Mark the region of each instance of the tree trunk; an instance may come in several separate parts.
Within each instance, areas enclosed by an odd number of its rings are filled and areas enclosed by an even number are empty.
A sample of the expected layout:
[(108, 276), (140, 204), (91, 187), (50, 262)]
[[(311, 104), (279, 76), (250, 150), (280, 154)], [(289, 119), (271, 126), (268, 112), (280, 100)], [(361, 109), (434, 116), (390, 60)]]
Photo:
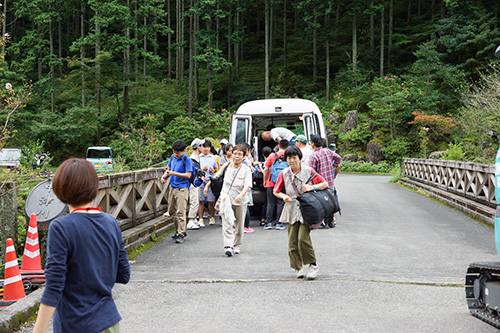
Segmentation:
[[(193, 34), (194, 36), (193, 43), (194, 41), (194, 100), (197, 105), (199, 101), (199, 65), (197, 59), (196, 61), (197, 53), (197, 43), (198, 41), (195, 33), (199, 31), (200, 24), (199, 21), (199, 16), (198, 14), (194, 14), (194, 22), (195, 30)], [(195, 0), (195, 4), (198, 4), (197, 0)]]
[[(82, 93), (82, 108), (86, 108), (86, 99), (85, 78), (84, 65), (85, 53), (85, 49), (82, 42), (82, 44), (80, 48), (81, 70)], [(81, 5), (81, 14), (80, 21), (81, 19), (80, 28), (80, 36), (81, 40), (83, 40), (85, 36), (85, 16), (84, 18), (85, 10), (84, 3), (82, 0)]]
[[(171, 57), (172, 51), (172, 44), (171, 40), (172, 34), (168, 32), (168, 48), (167, 46), (168, 52), (168, 56), (167, 54), (168, 62), (168, 78), (172, 78), (172, 61)], [(171, 11), (170, 0), (167, 0), (167, 12), (168, 10), (167, 19), (167, 24), (170, 29), (171, 29)]]
[(268, 33), (269, 31), (269, 63), (271, 64), (273, 57), (273, 43), (274, 33), (273, 10), (273, 4), (272, 0), (268, 0), (270, 1), (269, 6), (269, 19), (268, 17), (269, 28)]
[[(189, 21), (189, 62), (188, 85), (188, 112), (189, 118), (193, 117), (192, 107), (193, 105), (193, 72), (193, 40), (194, 36), (193, 35), (194, 31), (193, 20), (193, 14), (191, 11)], [(191, 0), (190, 6), (192, 10), (194, 7), (194, 0)]]
[(441, 3), (441, 19), (445, 18), (446, 14), (446, 7), (445, 0), (442, 0)]
[(317, 21), (317, 16), (316, 14), (317, 12), (315, 7), (313, 10), (313, 20), (314, 24), (313, 33), (313, 82), (317, 83), (317, 27), (316, 29)]
[[(233, 32), (232, 29), (232, 20), (233, 19), (229, 18), (228, 27), (227, 49), (227, 60), (230, 65), (232, 60), (231, 54), (232, 54), (231, 36)], [(233, 66), (229, 65), (227, 71), (227, 95), (226, 108), (228, 109), (230, 108), (231, 100), (231, 93), (232, 67)]]
[[(60, 61), (61, 61), (63, 57), (62, 52), (62, 36), (61, 19), (58, 19), (58, 56)], [(63, 67), (61, 63), (58, 67), (59, 67), (59, 77), (61, 78), (63, 74)]]
[[(6, 32), (7, 18), (7, 0), (4, 0), (3, 7), (3, 13), (4, 21), (2, 27), (2, 36), (5, 36)], [(2, 43), (2, 47), (1, 52), (3, 56), (5, 53), (5, 43)], [(4, 256), (1, 257), (4, 258)]]
[[(236, 75), (237, 76), (239, 76), (240, 72), (240, 49), (241, 45), (240, 24), (240, 14), (239, 10), (237, 10), (236, 15), (236, 17), (235, 28), (239, 30), (237, 30), (237, 36), (238, 38), (234, 46), (234, 64)], [(239, 0), (236, 2), (237, 9), (239, 9), (239, 4)]]
[(386, 8), (382, 7), (381, 15), (380, 32), (381, 30), (380, 39), (380, 62), (379, 73), (380, 77), (384, 77), (384, 51), (385, 53), (384, 46), (385, 43), (384, 38), (384, 34), (385, 14), (385, 9)]
[(409, 24), (411, 20), (411, 7), (412, 5), (411, 0), (408, 0), (407, 14), (407, 18), (406, 23)]
[(354, 78), (355, 86), (357, 86), (357, 78), (356, 80), (357, 74), (357, 30), (356, 13), (353, 14), (352, 27), (352, 66)]
[[(50, 94), (51, 102), (51, 112), (54, 113), (55, 111), (55, 95), (54, 91), (55, 87), (55, 67), (52, 60), (51, 60), (50, 65), (50, 72), (51, 90)], [(53, 59), (54, 53), (54, 34), (52, 22), (52, 17), (50, 17), (49, 20), (49, 50), (51, 58), (52, 59)], [(51, 7), (53, 6), (49, 5), (49, 12), (51, 12)]]
[[(375, 38), (374, 33), (374, 20), (375, 16), (372, 14), (370, 14), (370, 50), (373, 51), (374, 51), (374, 47), (375, 43), (374, 42)], [(370, 5), (373, 11), (374, 2), (372, 0)]]
[(389, 37), (388, 44), (387, 64), (387, 68), (389, 74), (391, 70), (391, 59), (392, 45), (393, 25), (394, 17), (393, 13), (394, 1), (390, 0), (389, 7), (390, 5), (389, 12), (389, 34), (388, 39)]
[(270, 55), (269, 44), (270, 40), (269, 39), (269, 2), (271, 0), (265, 0), (265, 99), (269, 98), (269, 53)]
[(178, 83), (181, 83), (181, 72), (180, 68), (181, 56), (181, 19), (182, 21), (181, 14), (181, 0), (176, 0), (176, 78)]
[(287, 55), (287, 1), (285, 0), (284, 3), (283, 25), (283, 71), (284, 79), (286, 79)]
[[(208, 107), (210, 111), (213, 107), (213, 70), (211, 62), (207, 62), (208, 78), (207, 90), (208, 94)], [(208, 35), (210, 35), (211, 27), (211, 19), (210, 17), (207, 21), (206, 28)], [(213, 47), (214, 46), (209, 42), (207, 46), (209, 49)]]
[[(137, 1), (134, 1), (134, 18), (135, 22), (134, 29), (134, 52), (133, 56), (134, 60), (134, 69), (135, 89), (135, 93), (138, 94), (138, 87), (139, 67), (138, 69), (139, 64), (138, 47), (139, 35), (138, 31), (139, 19), (138, 14)], [(145, 32), (144, 35), (146, 35)]]
[(325, 15), (324, 20), (325, 26), (327, 31), (325, 37), (325, 47), (326, 69), (326, 81), (325, 79), (326, 100), (327, 104), (329, 102), (330, 86), (330, 62), (329, 41), (329, 32), (328, 34), (330, 19), (329, 14)]
[[(97, 37), (95, 42), (96, 72), (96, 83), (97, 107), (98, 111), (97, 118), (97, 132), (96, 134), (98, 143), (100, 140), (100, 136), (101, 134), (99, 122), (101, 114), (101, 107), (102, 109), (101, 100), (101, 94), (100, 77), (101, 69), (100, 62), (98, 59), (100, 52), (101, 45), (100, 44), (100, 25), (96, 19), (95, 28)], [(96, 10), (95, 16), (98, 17), (99, 14)]]
[[(144, 83), (147, 73), (147, 57), (145, 56), (143, 56), (143, 77)], [(147, 50), (147, 37), (146, 33), (144, 33), (143, 38), (143, 49), (144, 55), (146, 54)], [(148, 18), (144, 17), (143, 22), (143, 27), (146, 28), (147, 26), (147, 19)]]
[[(121, 118), (119, 115), (119, 121), (126, 122), (128, 113), (129, 105), (129, 86), (130, 64), (130, 46), (128, 42), (130, 39), (130, 16), (131, 15), (127, 14), (126, 20), (125, 36), (127, 43), (125, 48), (124, 61), (124, 82), (125, 80), (123, 95), (123, 115)], [(130, 7), (130, 0), (127, 0), (127, 9), (131, 8)]]

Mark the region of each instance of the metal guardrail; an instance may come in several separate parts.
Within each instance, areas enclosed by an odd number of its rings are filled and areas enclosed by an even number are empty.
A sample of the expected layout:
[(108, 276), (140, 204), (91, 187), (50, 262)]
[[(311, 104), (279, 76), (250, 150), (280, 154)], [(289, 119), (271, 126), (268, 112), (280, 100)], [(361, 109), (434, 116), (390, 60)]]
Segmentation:
[(442, 189), (452, 193), (460, 195), (466, 198), (485, 205), (495, 208), (497, 204), (495, 198), (495, 166), (493, 165), (459, 161), (455, 161), (428, 159), (416, 159), (410, 158), (403, 160), (403, 165), (402, 176), (410, 179), (416, 181)]
[(169, 181), (165, 184), (161, 184), (160, 178), (164, 171), (164, 168), (154, 168), (152, 169), (147, 169), (99, 176), (99, 191), (97, 196), (92, 203), (94, 207), (98, 206), (105, 212), (110, 214), (117, 219), (122, 231), (129, 229), (148, 221), (164, 213), (168, 207), (168, 189)]

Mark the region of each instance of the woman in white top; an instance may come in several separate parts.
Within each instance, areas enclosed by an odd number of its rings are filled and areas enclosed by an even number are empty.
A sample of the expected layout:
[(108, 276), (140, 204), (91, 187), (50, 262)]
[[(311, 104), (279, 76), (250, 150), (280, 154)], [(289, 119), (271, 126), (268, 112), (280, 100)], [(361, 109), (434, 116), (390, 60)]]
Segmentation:
[[(244, 224), (248, 201), (247, 194), (248, 190), (252, 187), (252, 173), (250, 168), (242, 163), (247, 151), (245, 145), (238, 144), (233, 148), (232, 161), (226, 164), (214, 175), (216, 179), (224, 174), (224, 178), (223, 185), (220, 196), (220, 208), (222, 220), (222, 230), (224, 249), (224, 253), (229, 257), (240, 253), (244, 231)], [(233, 232), (233, 225), (236, 227)]]

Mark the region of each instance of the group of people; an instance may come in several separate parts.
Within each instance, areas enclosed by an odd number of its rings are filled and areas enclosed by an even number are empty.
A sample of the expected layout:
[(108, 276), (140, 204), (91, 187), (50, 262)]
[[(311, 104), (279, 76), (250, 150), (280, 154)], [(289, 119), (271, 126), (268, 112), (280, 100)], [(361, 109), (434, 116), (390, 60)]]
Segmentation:
[[(251, 158), (249, 144), (238, 144), (234, 147), (225, 140), (221, 141), (220, 156), (209, 140), (194, 139), (191, 144), (193, 151), (189, 159), (185, 153), (186, 144), (181, 140), (177, 140), (172, 144), (173, 154), (161, 179), (163, 183), (170, 176), (169, 210), (167, 214), (174, 218), (176, 231), (172, 238), (178, 243), (183, 243), (186, 236), (186, 229), (198, 229), (203, 226), (203, 213), (206, 200), (210, 211), (209, 224), (215, 224), (214, 215), (217, 206), (221, 220), (224, 252), (229, 257), (241, 253), (243, 234), (252, 230), (249, 224), (250, 216), (248, 204), (253, 201), (251, 190), (256, 171), (263, 173), (263, 184), (266, 189), (266, 196), (260, 224), (267, 230), (273, 229), (280, 230), (288, 229), (290, 266), (296, 270), (298, 278), (306, 276), (303, 269), (309, 264), (307, 278), (314, 279), (319, 272), (309, 233), (311, 228), (302, 218), (297, 197), (305, 192), (320, 190), (334, 186), (334, 180), (340, 169), (341, 156), (326, 148), (323, 140), (318, 134), (311, 135), (309, 140), (303, 135), (297, 135), (285, 128), (274, 128), (261, 134), (261, 140), (277, 142), (277, 152), (269, 147), (262, 148), (261, 153), (265, 160), (263, 164)], [(200, 187), (189, 183), (193, 170), (193, 163), (206, 174)], [(222, 189), (218, 199), (212, 192), (210, 183), (223, 176)], [(334, 215), (325, 218), (318, 228), (327, 229), (335, 227)], [(186, 209), (189, 201), (188, 221), (186, 225)]]
[[(45, 271), (46, 286), (40, 301), (40, 308), (33, 332), (45, 332), (52, 317), (54, 332), (77, 331), (118, 333), (120, 317), (113, 299), (111, 291), (115, 283), (127, 283), (130, 278), (130, 268), (119, 225), (112, 216), (91, 205), (98, 192), (99, 184), (96, 172), (87, 160), (74, 158), (63, 162), (56, 172), (52, 184), (55, 195), (68, 206), (70, 213), (53, 221), (49, 227)], [(202, 224), (204, 199), (208, 199), (210, 211), (209, 223), (213, 224), (215, 200), (211, 201), (209, 182), (224, 176), (219, 202), (224, 250), (224, 254), (230, 257), (240, 253), (245, 227), (245, 220), (249, 219), (247, 203), (251, 200), (253, 168), (260, 165), (249, 158), (249, 144), (238, 144), (233, 147), (226, 141), (221, 141), (220, 156), (208, 140), (195, 139), (191, 144), (194, 151), (190, 158), (185, 155), (186, 144), (181, 140), (176, 140), (172, 145), (173, 154), (161, 179), (163, 183), (170, 177), (169, 202), (168, 214), (174, 218), (176, 230), (174, 237), (177, 243), (182, 243), (186, 234), (186, 208), (190, 201), (189, 222)], [(276, 219), (276, 229), (288, 229), (288, 249), (290, 265), (296, 272), (297, 278), (315, 279), (319, 271), (315, 253), (310, 236), (311, 227), (302, 217), (297, 197), (305, 192), (325, 189), (334, 186), (334, 179), (340, 168), (340, 156), (325, 148), (319, 135), (311, 135), (309, 142), (304, 135), (291, 136), (285, 131), (270, 131), (262, 135), (262, 140), (277, 140), (279, 150), (273, 154), (271, 148), (263, 149), (262, 154), (267, 158), (262, 170), (267, 191), (267, 208), (265, 212), (264, 226), (268, 229)], [(288, 165), (272, 180), (273, 163), (278, 159), (284, 160)], [(201, 186), (194, 186), (192, 174), (198, 169), (204, 173)], [(333, 227), (333, 216), (325, 218), (324, 225)], [(303, 269), (309, 266), (307, 275)]]

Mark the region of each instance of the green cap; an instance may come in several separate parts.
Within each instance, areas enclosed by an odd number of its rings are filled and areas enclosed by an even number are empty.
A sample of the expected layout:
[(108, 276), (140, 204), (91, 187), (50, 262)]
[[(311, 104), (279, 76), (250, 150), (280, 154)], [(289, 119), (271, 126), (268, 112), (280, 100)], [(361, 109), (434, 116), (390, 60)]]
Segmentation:
[(305, 136), (303, 135), (299, 135), (296, 137), (296, 141), (299, 141), (305, 144), (307, 144), (307, 140)]

